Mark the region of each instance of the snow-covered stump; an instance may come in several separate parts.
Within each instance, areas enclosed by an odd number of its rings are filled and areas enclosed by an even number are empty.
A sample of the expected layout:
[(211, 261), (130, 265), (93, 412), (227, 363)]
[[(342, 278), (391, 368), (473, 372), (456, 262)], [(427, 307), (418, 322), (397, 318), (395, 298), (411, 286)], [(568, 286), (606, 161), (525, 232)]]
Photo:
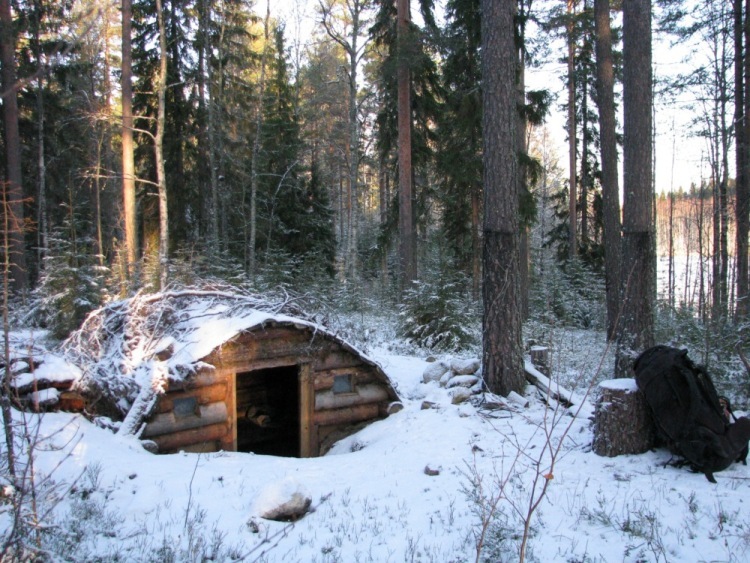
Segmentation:
[(535, 345), (530, 348), (530, 358), (532, 363), (537, 369), (539, 371), (545, 375), (550, 376), (549, 348), (544, 346)]
[(637, 454), (645, 452), (654, 446), (656, 436), (654, 424), (645, 400), (637, 387), (635, 380), (631, 378), (623, 378), (604, 381), (598, 385), (599, 396), (596, 405), (594, 419), (594, 436), (592, 448), (595, 453), (602, 456), (613, 457), (624, 454)]

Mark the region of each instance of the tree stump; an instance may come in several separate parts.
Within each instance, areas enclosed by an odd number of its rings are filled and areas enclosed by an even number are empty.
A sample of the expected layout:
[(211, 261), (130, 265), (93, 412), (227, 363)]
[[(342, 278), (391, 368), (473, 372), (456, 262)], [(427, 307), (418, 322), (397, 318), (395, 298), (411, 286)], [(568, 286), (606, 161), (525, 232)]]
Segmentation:
[(530, 347), (530, 359), (532, 363), (537, 369), (539, 371), (545, 375), (550, 376), (549, 353), (549, 348), (544, 346), (535, 345)]
[(594, 420), (594, 436), (592, 448), (595, 453), (602, 456), (612, 457), (624, 454), (637, 454), (642, 453), (655, 446), (656, 429), (645, 399), (639, 391), (633, 378), (622, 378), (601, 382), (598, 387), (599, 395), (596, 405)]

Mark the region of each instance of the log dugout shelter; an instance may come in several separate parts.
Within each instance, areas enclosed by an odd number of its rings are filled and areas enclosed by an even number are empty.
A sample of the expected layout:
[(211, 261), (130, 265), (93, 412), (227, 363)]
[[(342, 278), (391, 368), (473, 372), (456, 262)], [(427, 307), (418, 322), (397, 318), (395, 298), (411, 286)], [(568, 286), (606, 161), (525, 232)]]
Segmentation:
[(343, 340), (313, 322), (285, 314), (255, 309), (258, 299), (221, 293), (190, 291), (135, 298), (117, 304), (90, 318), (66, 346), (93, 361), (78, 387), (96, 411), (111, 417), (115, 404), (124, 418), (117, 432), (155, 443), (158, 453), (232, 451), (295, 457), (312, 457), (324, 454), (336, 441), (398, 409), (398, 396), (381, 367)]
[(140, 438), (155, 441), (160, 453), (183, 451), (203, 452), (222, 450), (295, 457), (314, 457), (322, 454), (337, 440), (355, 431), (364, 424), (387, 416), (389, 406), (398, 399), (386, 376), (378, 366), (340, 339), (302, 323), (269, 320), (244, 330), (237, 336), (219, 346), (203, 359), (196, 373), (184, 379), (169, 378), (166, 392), (159, 396), (153, 413), (147, 420)]

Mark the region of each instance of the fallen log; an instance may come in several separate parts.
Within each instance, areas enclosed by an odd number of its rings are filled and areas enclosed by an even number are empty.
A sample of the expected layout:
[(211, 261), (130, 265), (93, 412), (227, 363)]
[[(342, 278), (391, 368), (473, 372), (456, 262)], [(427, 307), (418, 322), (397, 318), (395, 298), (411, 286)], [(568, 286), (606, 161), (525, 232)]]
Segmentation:
[(556, 383), (552, 382), (549, 378), (540, 372), (529, 360), (525, 360), (525, 373), (527, 381), (538, 388), (545, 395), (554, 399), (567, 408), (573, 407), (574, 403), (572, 399), (572, 393)]

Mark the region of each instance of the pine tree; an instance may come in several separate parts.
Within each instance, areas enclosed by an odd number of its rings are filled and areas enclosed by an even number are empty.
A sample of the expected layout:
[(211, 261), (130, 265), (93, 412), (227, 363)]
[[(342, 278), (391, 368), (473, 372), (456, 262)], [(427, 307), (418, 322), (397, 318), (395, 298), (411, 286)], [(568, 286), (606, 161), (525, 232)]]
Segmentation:
[[(425, 179), (429, 177), (429, 168), (433, 161), (435, 134), (433, 128), (440, 111), (439, 99), (441, 90), (437, 67), (431, 54), (434, 48), (429, 30), (424, 31), (411, 24), (409, 28), (405, 57), (410, 64), (412, 129), (411, 134), (411, 154), (412, 178), (414, 186), (412, 208), (414, 230), (424, 224), (428, 198), (430, 194)], [(381, 55), (377, 79), (379, 111), (376, 119), (377, 145), (382, 161), (393, 170), (397, 170), (397, 133), (398, 129), (397, 100), (397, 53), (396, 14), (395, 5), (391, 2), (380, 0), (378, 12), (371, 30), (377, 47)], [(427, 23), (433, 21), (427, 2), (421, 2), (422, 14)]]
[(518, 122), (516, 81), (517, 69), (514, 16), (515, 0), (482, 0), (482, 64), (484, 157), (484, 211), (483, 296), (484, 304), (483, 327), (483, 373), (491, 390), (506, 395), (511, 391), (521, 391), (524, 384), (521, 339), (521, 311), (519, 277), (520, 226), (519, 215), (517, 144)]
[(652, 99), (651, 0), (624, 0), (623, 5), (623, 36), (624, 168), (623, 244), (621, 275), (622, 291), (623, 296), (617, 340), (616, 373), (617, 377), (628, 377), (636, 354), (653, 345), (656, 286), (656, 268), (653, 205), (654, 194), (652, 180)]
[(35, 295), (39, 302), (39, 312), (42, 317), (43, 324), (49, 328), (55, 337), (61, 339), (80, 326), (87, 314), (101, 305), (107, 296), (106, 286), (108, 269), (100, 265), (100, 259), (96, 252), (97, 241), (95, 237), (91, 236), (94, 231), (89, 224), (78, 216), (70, 205), (65, 205), (67, 216), (61, 225), (54, 228), (50, 235), (48, 254), (45, 258), (45, 265)]

